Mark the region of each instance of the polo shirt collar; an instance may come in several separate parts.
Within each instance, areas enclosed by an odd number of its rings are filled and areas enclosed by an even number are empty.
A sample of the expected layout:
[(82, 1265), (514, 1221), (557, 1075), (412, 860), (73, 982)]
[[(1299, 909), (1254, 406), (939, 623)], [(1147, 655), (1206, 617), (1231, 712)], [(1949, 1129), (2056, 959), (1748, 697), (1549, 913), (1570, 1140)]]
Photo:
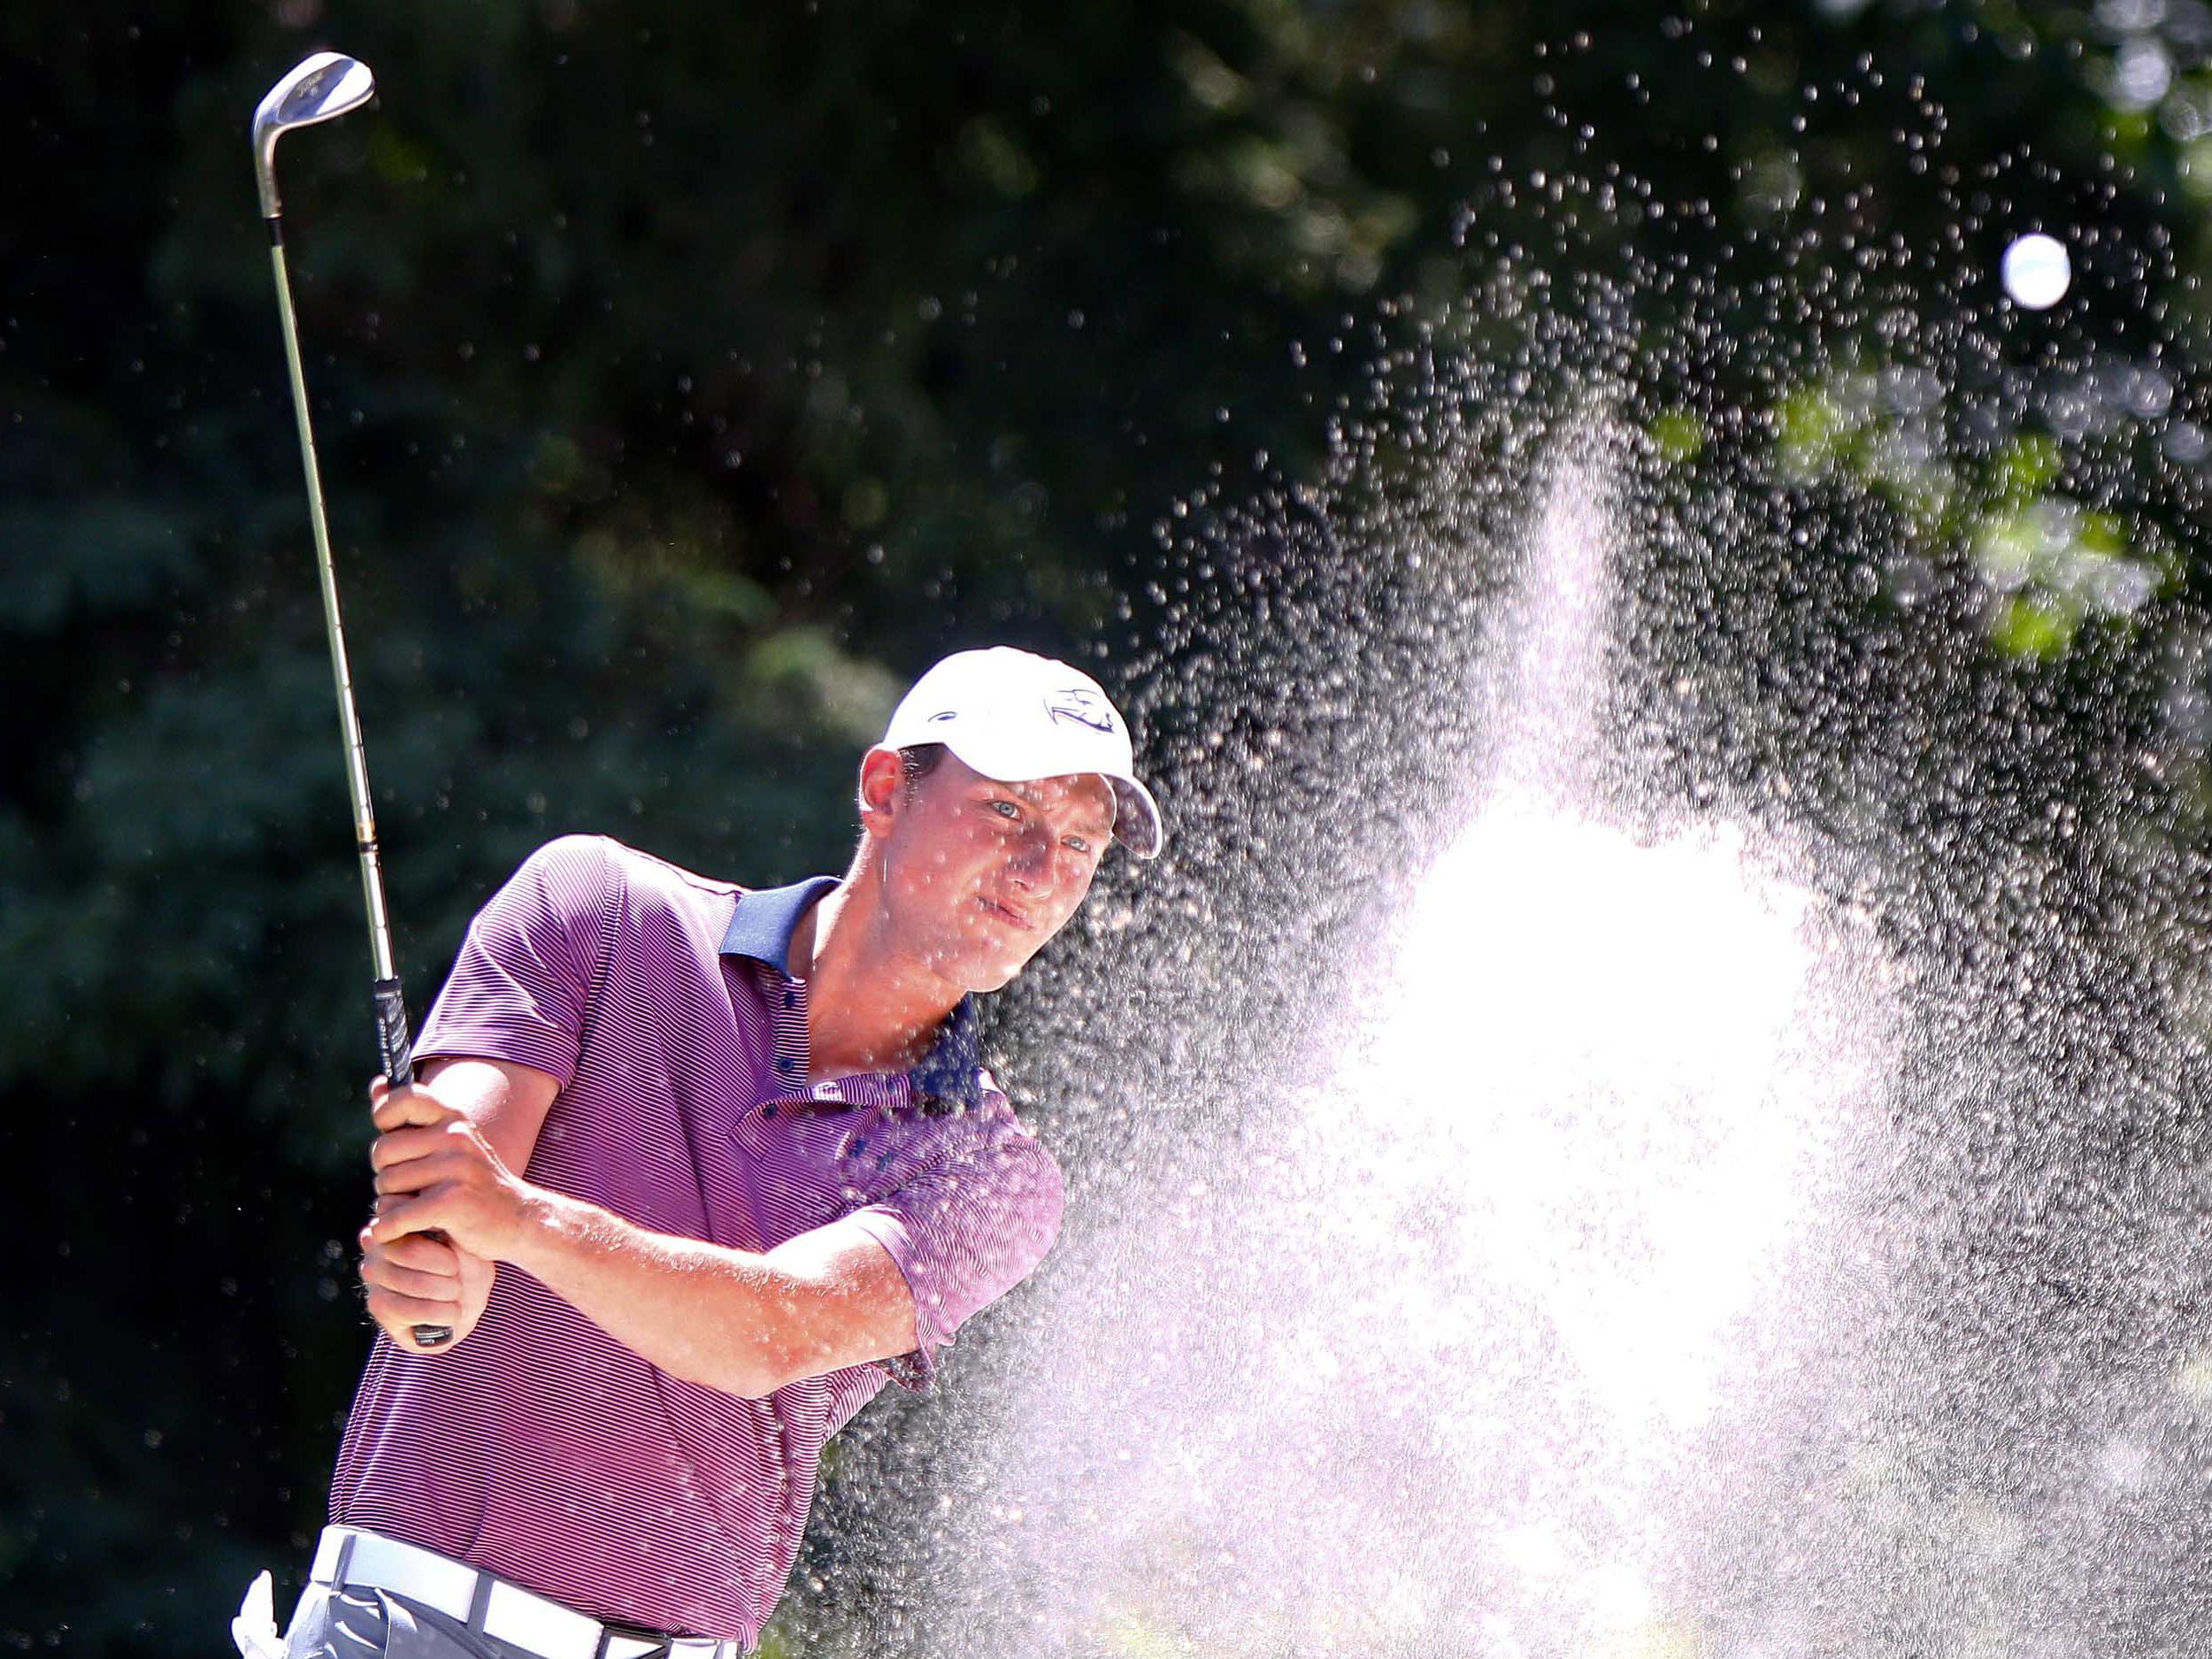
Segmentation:
[[(789, 941), (807, 910), (838, 884), (836, 877), (811, 878), (787, 887), (741, 893), (719, 947), (720, 954), (743, 956), (763, 962), (789, 978)], [(928, 1056), (909, 1073), (916, 1096), (956, 1103), (973, 1111), (983, 1105), (978, 1012), (974, 997), (969, 995), (955, 1006)]]
[(746, 892), (740, 896), (719, 948), (721, 954), (746, 956), (766, 964), (790, 978), (789, 949), (792, 934), (807, 910), (838, 884), (836, 877), (810, 878), (787, 887)]

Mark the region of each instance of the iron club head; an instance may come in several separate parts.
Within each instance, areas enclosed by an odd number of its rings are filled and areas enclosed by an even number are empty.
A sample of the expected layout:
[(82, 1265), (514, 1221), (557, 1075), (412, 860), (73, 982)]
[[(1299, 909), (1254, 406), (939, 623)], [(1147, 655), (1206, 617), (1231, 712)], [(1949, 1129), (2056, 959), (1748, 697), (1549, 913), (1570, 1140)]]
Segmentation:
[(372, 71), (359, 60), (334, 52), (319, 52), (304, 58), (273, 87), (257, 108), (252, 123), (252, 136), (263, 218), (276, 219), (280, 210), (273, 168), (276, 141), (288, 130), (332, 119), (359, 106), (372, 96), (375, 88)]

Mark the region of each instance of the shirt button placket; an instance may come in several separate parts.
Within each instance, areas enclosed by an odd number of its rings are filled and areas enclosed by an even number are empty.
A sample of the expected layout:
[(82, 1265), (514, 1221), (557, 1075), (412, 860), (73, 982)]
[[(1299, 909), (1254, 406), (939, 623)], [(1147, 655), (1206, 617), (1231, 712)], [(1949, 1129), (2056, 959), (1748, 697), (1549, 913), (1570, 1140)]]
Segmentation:
[[(792, 1448), (789, 1425), (772, 1397), (766, 1403), (773, 1426), (776, 1457), (776, 1499), (771, 1527), (779, 1558), (795, 1555), (797, 1504), (792, 1475)], [(776, 1086), (786, 1094), (802, 1093), (802, 1074), (807, 1043), (801, 1004), (804, 990), (802, 983), (787, 978), (780, 989), (780, 1007), (788, 1018), (775, 1023), (782, 1028), (776, 1033), (787, 1050), (776, 1055), (772, 1066)], [(765, 1618), (780, 1591), (768, 1591), (760, 1616)], [(763, 1108), (763, 1116), (773, 1119), (779, 1113), (773, 1102)]]

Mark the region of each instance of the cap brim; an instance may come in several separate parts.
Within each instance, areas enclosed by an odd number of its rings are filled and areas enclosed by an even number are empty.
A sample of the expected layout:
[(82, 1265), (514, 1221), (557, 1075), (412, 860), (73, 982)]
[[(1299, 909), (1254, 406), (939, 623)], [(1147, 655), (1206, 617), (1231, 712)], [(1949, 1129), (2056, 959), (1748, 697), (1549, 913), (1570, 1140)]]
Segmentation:
[(1164, 837), (1162, 818), (1156, 802), (1144, 785), (1133, 779), (1109, 775), (1106, 779), (1116, 798), (1118, 807), (1113, 834), (1133, 856), (1142, 859), (1153, 858), (1163, 849)]

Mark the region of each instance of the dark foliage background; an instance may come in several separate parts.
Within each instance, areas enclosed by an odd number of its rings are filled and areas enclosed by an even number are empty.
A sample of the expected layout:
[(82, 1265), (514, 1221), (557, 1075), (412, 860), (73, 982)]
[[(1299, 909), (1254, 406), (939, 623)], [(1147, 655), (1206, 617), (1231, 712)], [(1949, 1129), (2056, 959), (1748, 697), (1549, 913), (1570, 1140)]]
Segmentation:
[[(824, 2), (741, 9), (587, 0), (84, 4), (0, 12), (0, 1139), (14, 1268), (0, 1318), (0, 1640), (95, 1655), (210, 1652), (251, 1570), (303, 1561), (365, 1333), (349, 1288), (371, 1048), (359, 903), (294, 437), (244, 134), (259, 94), (305, 50), (333, 44), (375, 65), (380, 104), (282, 152), (293, 269), (403, 964), (419, 1015), (477, 902), (533, 844), (565, 830), (601, 830), (755, 883), (841, 865), (850, 768), (906, 678), (947, 648), (999, 638), (1088, 658), (1108, 680), (1206, 643), (1171, 534), (1179, 505), (1324, 473), (1333, 416), (1366, 393), (1371, 320), (1459, 298), (1485, 249), (1516, 243), (1523, 271), (1601, 264), (1638, 235), (1633, 215), (1598, 211), (1571, 241), (1521, 180), (1626, 164), (1672, 204), (1679, 246), (1787, 275), (1900, 238), (1895, 271), (1933, 299), (1989, 274), (2008, 236), (2040, 221), (2156, 254), (2138, 281), (2084, 293), (2070, 326), (2186, 336), (2200, 306), (2212, 184), (2212, 16), (2202, 4), (1704, 0), (1675, 8), (1577, 0), (1226, 0), (1074, 6)], [(2202, 679), (2188, 645), (2208, 580), (2185, 490), (2142, 496), (2178, 554), (2154, 605), (2102, 631), (2056, 606), (1915, 639), (2117, 744)], [(2164, 787), (2119, 799), (2163, 845), (2201, 841), (2208, 720), (2160, 727)], [(2014, 507), (2066, 480), (1992, 441)], [(1806, 408), (1763, 384), (1740, 389), (1789, 441)], [(2117, 729), (2093, 692), (2119, 683), (2136, 701)], [(2169, 78), (2142, 96), (2145, 50)]]

